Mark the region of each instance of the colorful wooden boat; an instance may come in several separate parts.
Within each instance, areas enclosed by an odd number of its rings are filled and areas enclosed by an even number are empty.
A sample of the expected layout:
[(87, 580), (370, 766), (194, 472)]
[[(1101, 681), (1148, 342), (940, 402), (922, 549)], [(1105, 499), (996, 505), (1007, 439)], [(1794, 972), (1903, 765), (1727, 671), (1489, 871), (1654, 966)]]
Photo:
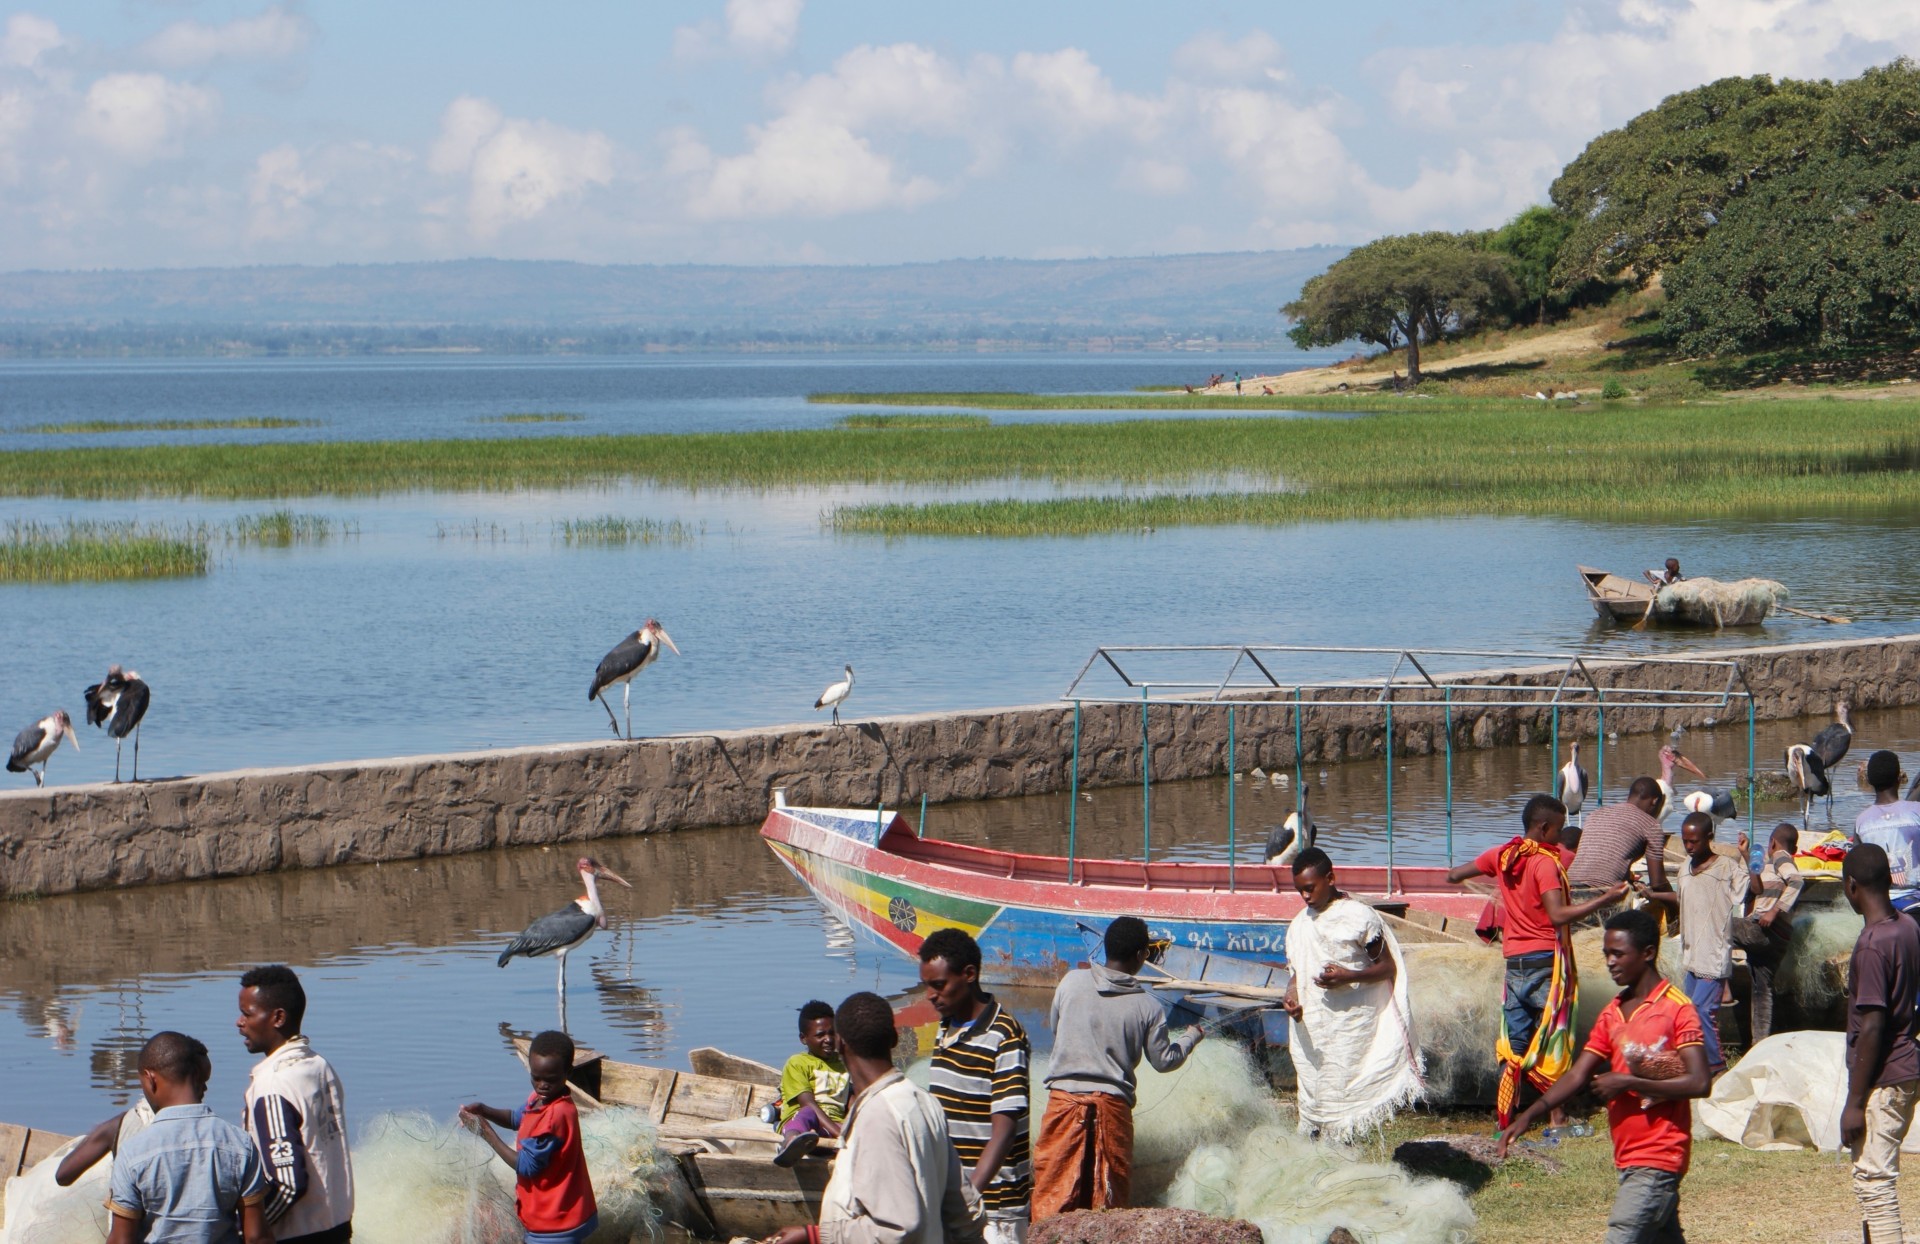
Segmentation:
[[(984, 953), (983, 977), (1013, 983), (1047, 984), (1086, 958), (1083, 930), (1128, 913), (1145, 919), (1154, 937), (1174, 948), (1214, 957), (1217, 974), (1239, 958), (1284, 964), (1286, 924), (1303, 909), (1288, 867), (1086, 859), (1024, 854), (918, 837), (903, 817), (894, 812), (792, 806), (778, 792), (761, 834), (778, 857), (829, 911), (862, 933), (912, 958), (925, 937), (941, 927), (961, 928), (978, 940)], [(1393, 917), (1404, 942), (1431, 928), (1435, 940), (1457, 940), (1457, 922), (1471, 923), (1485, 906), (1485, 894), (1447, 882), (1443, 867), (1360, 867), (1339, 865), (1341, 888)]]

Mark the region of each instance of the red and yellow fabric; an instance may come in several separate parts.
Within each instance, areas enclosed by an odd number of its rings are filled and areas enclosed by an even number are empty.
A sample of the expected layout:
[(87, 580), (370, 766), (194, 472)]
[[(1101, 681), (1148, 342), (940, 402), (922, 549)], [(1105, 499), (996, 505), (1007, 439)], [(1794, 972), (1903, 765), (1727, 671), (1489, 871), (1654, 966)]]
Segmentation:
[[(1544, 1010), (1526, 1049), (1515, 1052), (1508, 1033), (1504, 1009), (1495, 1053), (1502, 1066), (1496, 1096), (1497, 1119), (1502, 1130), (1510, 1124), (1523, 1077), (1543, 1092), (1568, 1071), (1575, 1055), (1574, 1024), (1578, 985), (1570, 928), (1562, 926), (1553, 929), (1551, 977)], [(1563, 897), (1570, 892), (1565, 871), (1558, 853), (1522, 836), (1496, 849), (1496, 875), (1504, 894), (1511, 895), (1523, 878), (1539, 869), (1539, 860), (1547, 860), (1557, 875)]]

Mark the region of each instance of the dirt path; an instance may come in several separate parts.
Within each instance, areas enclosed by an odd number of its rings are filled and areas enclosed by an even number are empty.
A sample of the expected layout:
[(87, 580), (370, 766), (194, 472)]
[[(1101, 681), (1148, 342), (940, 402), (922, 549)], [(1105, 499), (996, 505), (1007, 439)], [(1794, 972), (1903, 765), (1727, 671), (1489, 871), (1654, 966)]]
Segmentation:
[[(1493, 349), (1456, 355), (1423, 367), (1423, 375), (1442, 377), (1454, 370), (1494, 365), (1590, 355), (1603, 351), (1612, 325), (1594, 324), (1539, 334)], [(1276, 375), (1247, 378), (1242, 383), (1240, 395), (1316, 394), (1371, 387), (1391, 382), (1404, 358), (1397, 356), (1357, 366), (1340, 365), (1307, 369)], [(1193, 391), (1211, 396), (1235, 394), (1234, 384), (1230, 382)]]

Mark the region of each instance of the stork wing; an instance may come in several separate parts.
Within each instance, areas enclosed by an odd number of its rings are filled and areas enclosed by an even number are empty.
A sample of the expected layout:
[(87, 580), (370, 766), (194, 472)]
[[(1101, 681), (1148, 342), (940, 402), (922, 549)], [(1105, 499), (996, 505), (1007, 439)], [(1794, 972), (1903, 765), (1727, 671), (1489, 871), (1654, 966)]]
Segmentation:
[(566, 908), (535, 920), (499, 955), (498, 966), (504, 967), (514, 956), (537, 957), (571, 945), (586, 936), (596, 925), (596, 919), (576, 905), (571, 904)]
[(107, 720), (113, 709), (118, 698), (118, 690), (103, 683), (88, 686), (83, 693), (86, 704), (86, 720), (89, 725), (97, 727), (101, 725)]
[(29, 758), (40, 748), (45, 738), (46, 731), (38, 721), (19, 732), (14, 741), (7, 767), (10, 772), (26, 772), (30, 762)]
[(1852, 733), (1847, 727), (1835, 723), (1821, 730), (1813, 739), (1812, 750), (1825, 768), (1830, 769), (1839, 764), (1850, 748)]
[(106, 729), (109, 735), (117, 739), (127, 737), (144, 717), (150, 702), (150, 688), (144, 681), (133, 679), (126, 682), (117, 699)]
[(630, 676), (645, 662), (652, 651), (654, 645), (640, 640), (640, 633), (636, 631), (605, 655), (597, 667), (589, 692), (589, 700), (596, 698), (604, 687), (624, 677)]

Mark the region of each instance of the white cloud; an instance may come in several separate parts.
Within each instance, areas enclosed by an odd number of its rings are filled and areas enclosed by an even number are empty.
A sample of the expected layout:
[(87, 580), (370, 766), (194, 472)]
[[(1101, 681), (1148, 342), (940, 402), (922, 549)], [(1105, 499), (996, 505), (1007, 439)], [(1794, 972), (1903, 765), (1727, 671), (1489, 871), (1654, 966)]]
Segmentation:
[(1284, 79), (1284, 50), (1278, 41), (1264, 31), (1255, 30), (1236, 40), (1216, 32), (1203, 32), (1175, 51), (1173, 65), (1186, 77), (1198, 81), (1237, 83)]
[(811, 117), (789, 115), (749, 129), (751, 148), (740, 156), (716, 157), (695, 141), (677, 145), (670, 163), (673, 168), (697, 174), (699, 183), (688, 199), (688, 210), (696, 219), (738, 219), (789, 216), (828, 217), (892, 207), (915, 207), (939, 195), (940, 186), (929, 178), (898, 175), (891, 160), (875, 152), (869, 142), (843, 126)]
[(723, 25), (708, 21), (676, 28), (674, 40), (674, 57), (683, 60), (701, 60), (727, 53), (757, 58), (777, 58), (790, 51), (797, 36), (804, 0), (726, 0)]
[(76, 129), (84, 136), (133, 164), (146, 163), (174, 152), (180, 134), (212, 116), (219, 109), (219, 96), (209, 89), (177, 82), (155, 73), (115, 73), (96, 80), (88, 90), (75, 123)]
[(510, 224), (532, 220), (559, 203), (612, 183), (616, 152), (610, 139), (596, 131), (577, 131), (545, 121), (508, 118), (487, 100), (461, 96), (443, 114), (441, 133), (428, 161), (431, 172), (464, 177), (467, 183), (466, 217), (469, 229), (476, 238), (490, 239)]
[(249, 236), (252, 240), (280, 239), (299, 235), (310, 226), (312, 215), (311, 202), (325, 187), (324, 182), (308, 174), (299, 150), (290, 144), (284, 144), (260, 155), (249, 180), (248, 195), (251, 210)]
[(1019, 52), (1012, 60), (1012, 77), (1029, 88), (1042, 115), (1070, 135), (1082, 137), (1096, 131), (1113, 129), (1138, 138), (1150, 138), (1157, 132), (1166, 115), (1166, 103), (1118, 91), (1088, 53), (1077, 47), (1046, 53)]
[(34, 70), (46, 54), (62, 47), (67, 43), (54, 21), (29, 13), (17, 13), (8, 18), (4, 36), (0, 36), (0, 65)]
[(312, 37), (312, 27), (308, 19), (277, 5), (258, 15), (215, 26), (192, 20), (173, 23), (145, 42), (140, 50), (148, 60), (169, 68), (194, 68), (220, 61), (266, 61), (286, 59), (303, 51)]

